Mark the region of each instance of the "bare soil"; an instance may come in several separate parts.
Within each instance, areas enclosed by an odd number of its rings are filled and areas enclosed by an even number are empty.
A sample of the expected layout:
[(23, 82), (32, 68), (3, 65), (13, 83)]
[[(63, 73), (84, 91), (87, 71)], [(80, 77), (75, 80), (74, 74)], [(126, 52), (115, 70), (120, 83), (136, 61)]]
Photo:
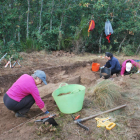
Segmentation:
[(103, 76), (109, 75), (106, 73), (102, 73)]
[[(136, 74), (129, 76), (121, 77), (119, 74), (119, 77), (113, 76), (114, 82), (124, 89), (122, 95), (126, 98), (126, 102), (127, 106), (124, 112), (119, 112), (116, 118), (117, 122), (117, 127), (113, 128), (110, 132), (102, 128), (100, 130), (97, 127), (96, 121), (93, 119), (82, 123), (90, 128), (89, 133), (82, 128), (73, 123), (71, 115), (64, 114), (60, 112), (52, 96), (52, 92), (59, 87), (61, 83), (76, 84), (80, 84), (86, 86), (86, 92), (97, 83), (101, 80), (100, 76), (100, 72), (92, 72), (91, 67), (93, 62), (98, 62), (102, 67), (106, 61), (104, 58), (98, 57), (98, 55), (87, 54), (77, 55), (67, 53), (62, 51), (54, 52), (49, 54), (44, 51), (40, 52), (34, 52), (29, 54), (25, 53), (21, 53), (23, 60), (19, 61), (22, 67), (15, 66), (14, 68), (4, 67), (5, 63), (3, 62), (0, 66), (0, 130), (0, 140), (5, 140), (9, 139), (12, 140), (39, 139), (44, 140), (48, 139), (63, 140), (75, 140), (79, 139), (98, 140), (106, 139), (111, 140), (122, 138), (122, 140), (128, 139), (135, 140), (139, 140), (140, 138), (140, 92), (139, 94), (140, 75)], [(42, 116), (41, 111), (35, 103), (29, 111), (29, 118), (16, 118), (14, 113), (6, 108), (3, 102), (3, 97), (5, 93), (11, 86), (22, 74), (26, 73), (31, 75), (37, 68), (45, 71), (47, 78), (48, 85), (42, 85), (38, 87), (43, 101), (44, 101), (49, 111), (49, 112), (59, 114), (59, 117), (56, 117), (56, 121), (60, 124), (55, 130), (45, 125), (46, 130), (43, 134), (43, 130), (44, 126), (39, 123), (34, 123), (34, 121)], [(85, 98), (83, 108), (81, 111), (75, 114), (74, 113), (75, 117), (80, 114), (83, 118), (99, 112), (104, 110), (102, 110), (92, 103), (92, 100), (85, 95)], [(121, 63), (128, 58), (124, 56), (116, 56)], [(137, 55), (133, 59), (139, 59)]]
[(66, 93), (60, 93), (58, 96), (66, 95), (72, 93), (70, 92)]

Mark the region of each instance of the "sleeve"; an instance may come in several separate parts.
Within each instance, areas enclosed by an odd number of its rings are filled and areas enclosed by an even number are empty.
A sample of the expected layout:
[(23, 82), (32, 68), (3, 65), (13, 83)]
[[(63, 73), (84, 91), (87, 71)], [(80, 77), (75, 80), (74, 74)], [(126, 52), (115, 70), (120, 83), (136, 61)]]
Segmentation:
[(122, 65), (121, 71), (121, 75), (123, 75), (125, 71), (125, 67), (123, 66)]
[(136, 62), (133, 60), (131, 60), (131, 63), (135, 66), (139, 68), (140, 68), (140, 64)]
[(121, 72), (120, 72), (122, 76), (124, 74), (126, 67), (126, 62), (125, 60), (122, 64)]
[(40, 109), (42, 109), (44, 106), (45, 105), (41, 98), (39, 94), (38, 88), (34, 86), (31, 90), (31, 94), (33, 97), (35, 101), (35, 102)]
[(104, 66), (106, 67), (106, 65), (109, 61), (108, 60)]

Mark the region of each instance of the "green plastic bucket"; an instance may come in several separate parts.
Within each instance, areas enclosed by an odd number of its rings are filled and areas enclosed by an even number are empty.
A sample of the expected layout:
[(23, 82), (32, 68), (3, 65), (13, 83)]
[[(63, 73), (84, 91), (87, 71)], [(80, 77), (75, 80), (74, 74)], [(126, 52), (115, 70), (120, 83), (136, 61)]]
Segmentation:
[[(52, 95), (59, 109), (62, 113), (69, 114), (75, 113), (81, 110), (83, 106), (83, 104), (85, 93), (85, 87), (81, 85), (75, 84), (69, 84), (69, 85), (66, 83), (61, 83), (58, 89), (53, 92)], [(68, 93), (70, 94), (66, 94), (62, 95), (62, 93)], [(62, 84), (65, 84), (65, 86), (62, 86)], [(61, 94), (61, 96), (57, 96), (59, 95)]]

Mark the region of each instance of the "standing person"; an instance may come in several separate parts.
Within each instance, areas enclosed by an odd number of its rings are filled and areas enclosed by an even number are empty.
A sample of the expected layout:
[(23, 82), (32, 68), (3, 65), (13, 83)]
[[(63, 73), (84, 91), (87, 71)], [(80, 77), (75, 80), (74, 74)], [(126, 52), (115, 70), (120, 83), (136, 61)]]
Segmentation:
[[(139, 69), (140, 69), (140, 64), (131, 59), (129, 59), (125, 60), (122, 64), (121, 72), (121, 76), (127, 75), (132, 73), (136, 73), (138, 70)], [(140, 70), (139, 70), (139, 71), (140, 71)]]
[(27, 117), (27, 114), (33, 104), (36, 102), (37, 106), (46, 114), (49, 113), (46, 108), (46, 107), (39, 94), (39, 92), (37, 86), (38, 85), (39, 85), (43, 82), (46, 86), (47, 84), (46, 79), (46, 75), (44, 71), (38, 70), (36, 70), (31, 76), (27, 74), (23, 74), (9, 89), (5, 94), (3, 98), (4, 103), (6, 107), (10, 110), (14, 111), (15, 113), (15, 117)]
[(119, 62), (117, 58), (114, 57), (112, 53), (106, 52), (105, 54), (105, 58), (108, 60), (104, 66), (100, 68), (108, 67), (107, 68), (111, 69), (111, 75), (115, 74), (116, 72), (117, 74), (121, 71), (121, 67)]

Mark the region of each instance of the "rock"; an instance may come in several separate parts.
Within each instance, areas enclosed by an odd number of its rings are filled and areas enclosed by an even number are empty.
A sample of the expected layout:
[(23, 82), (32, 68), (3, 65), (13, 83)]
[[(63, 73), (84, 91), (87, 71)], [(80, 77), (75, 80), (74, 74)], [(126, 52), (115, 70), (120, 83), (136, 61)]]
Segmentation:
[(59, 88), (59, 85), (62, 83), (52, 84), (54, 83), (50, 83), (48, 84), (38, 88), (39, 90), (39, 92), (42, 99), (45, 95), (46, 96), (50, 97), (51, 95), (55, 90)]
[(66, 82), (66, 83), (71, 84), (79, 84), (80, 82), (80, 76), (76, 76), (76, 77), (69, 78)]

